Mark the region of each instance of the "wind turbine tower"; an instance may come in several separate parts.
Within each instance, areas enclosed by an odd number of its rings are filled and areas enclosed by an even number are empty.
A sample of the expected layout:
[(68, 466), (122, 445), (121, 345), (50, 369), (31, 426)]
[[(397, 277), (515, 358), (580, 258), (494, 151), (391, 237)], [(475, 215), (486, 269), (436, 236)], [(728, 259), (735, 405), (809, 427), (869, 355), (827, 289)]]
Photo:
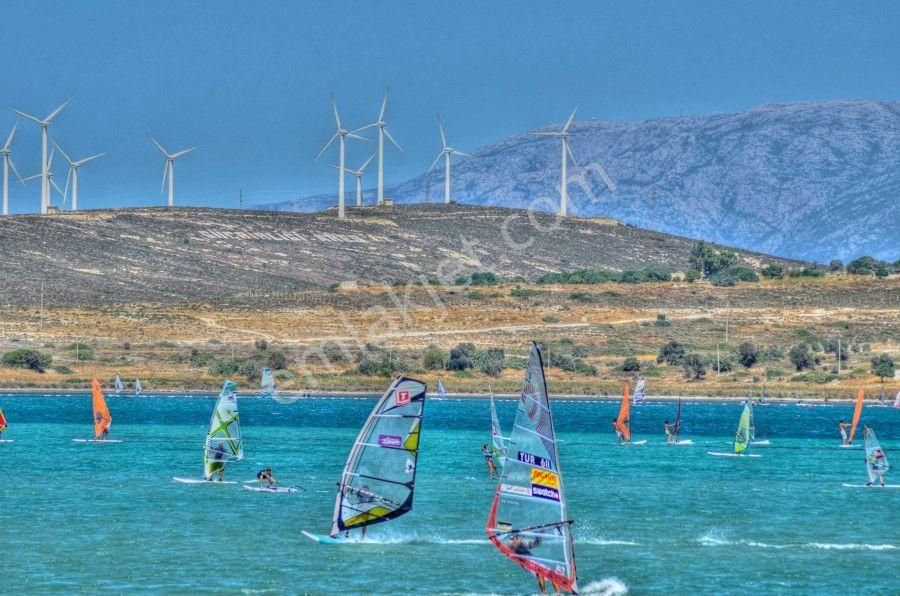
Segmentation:
[(387, 91), (384, 96), (378, 120), (355, 131), (358, 132), (374, 127), (378, 127), (378, 170), (377, 193), (377, 205), (383, 205), (384, 201), (384, 193), (383, 168), (384, 142), (385, 136), (401, 151), (403, 150), (391, 135), (387, 129), (387, 123), (385, 119), (386, 104), (388, 96)]
[(36, 123), (41, 127), (42, 143), (41, 166), (41, 214), (46, 214), (50, 203), (50, 186), (49, 173), (48, 150), (48, 128), (54, 119), (73, 99), (69, 99), (53, 111), (46, 118), (42, 119), (10, 107), (12, 111)]
[(450, 203), (451, 197), (451, 155), (458, 155), (464, 157), (471, 157), (471, 155), (461, 152), (447, 145), (446, 139), (439, 117), (438, 118), (438, 124), (442, 145), (442, 149), (437, 155), (434, 161), (428, 171), (429, 174), (443, 155), (445, 162), (444, 195), (444, 204)]
[(329, 140), (316, 157), (316, 162), (332, 143), (335, 139), (339, 139), (339, 162), (338, 169), (339, 173), (338, 190), (338, 215), (339, 219), (345, 219), (345, 213), (345, 138), (347, 137), (366, 141), (370, 140), (342, 127), (335, 100), (332, 96), (332, 105), (336, 128), (336, 132)]
[(166, 158), (162, 183), (161, 193), (165, 191), (166, 182), (168, 177), (168, 207), (174, 207), (174, 160), (198, 148), (196, 146), (171, 154), (154, 138), (147, 132), (148, 138), (160, 151)]
[(78, 210), (78, 172), (80, 167), (93, 160), (106, 155), (106, 153), (101, 153), (76, 161), (72, 161), (59, 145), (54, 141), (52, 141), (54, 146), (63, 156), (69, 167), (64, 192), (63, 191), (64, 202), (66, 199), (70, 181), (73, 189), (71, 208), (73, 212)]
[[(347, 168), (346, 171), (353, 174), (356, 179), (356, 206), (358, 207), (362, 206), (362, 178), (364, 174), (364, 171), (375, 156), (374, 152), (358, 170)], [(332, 167), (337, 168), (340, 166), (332, 164)]]
[(2, 208), (2, 216), (8, 215), (9, 209), (9, 191), (8, 187), (9, 175), (9, 169), (12, 169), (21, 184), (22, 180), (12, 161), (11, 154), (11, 146), (18, 124), (17, 120), (6, 141), (0, 152), (3, 158), (3, 185)]

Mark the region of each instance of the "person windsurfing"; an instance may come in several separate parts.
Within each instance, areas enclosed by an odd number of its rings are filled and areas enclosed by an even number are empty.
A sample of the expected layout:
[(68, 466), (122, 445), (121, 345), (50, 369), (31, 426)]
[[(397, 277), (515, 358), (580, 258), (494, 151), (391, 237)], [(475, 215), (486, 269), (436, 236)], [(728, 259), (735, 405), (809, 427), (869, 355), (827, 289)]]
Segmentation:
[(839, 428), (842, 439), (842, 445), (848, 445), (849, 441), (847, 433), (847, 429), (851, 427), (851, 423), (846, 423), (841, 419), (839, 423)]
[[(883, 475), (887, 471), (888, 466), (885, 454), (881, 447), (876, 443), (873, 449), (867, 449), (866, 460), (867, 469), (869, 480), (865, 486), (872, 486), (877, 480), (883, 488), (885, 484)], [(874, 435), (872, 431), (869, 427), (863, 427), (867, 438), (871, 434), (874, 440)]]
[[(524, 557), (533, 557), (531, 549), (540, 546), (541, 542), (540, 536), (535, 537), (532, 541), (526, 541), (520, 533), (516, 532), (512, 534), (507, 542), (507, 546), (511, 549), (514, 554)], [(546, 581), (542, 576), (532, 573), (536, 578), (541, 594), (546, 594)], [(561, 593), (559, 587), (555, 584), (553, 584), (557, 594)]]
[[(626, 442), (624, 434), (621, 429), (618, 423), (618, 418), (615, 418), (611, 421), (617, 437), (617, 444), (621, 444), (624, 442)], [(628, 418), (622, 421), (623, 425), (628, 423)]]
[[(370, 492), (370, 487), (365, 483), (359, 490), (349, 486), (345, 487), (346, 490), (352, 493), (355, 497), (356, 503), (359, 507), (359, 512), (361, 513), (366, 511), (371, 508), (365, 508), (362, 506), (372, 504), (376, 501), (376, 496)], [(367, 529), (368, 525), (363, 525), (361, 528), (361, 540), (365, 539)], [(348, 529), (344, 536), (349, 537), (349, 531)]]
[(666, 419), (664, 426), (665, 433), (667, 441), (667, 443), (675, 443), (675, 438), (674, 433), (675, 427), (674, 423), (671, 423)]
[(497, 473), (496, 467), (493, 458), (493, 450), (486, 444), (484, 444), (481, 450), (487, 467), (490, 475), (490, 479), (493, 480), (496, 472), (499, 477), (499, 473)]
[(224, 478), (225, 461), (226, 453), (224, 443), (224, 441), (218, 441), (212, 453), (213, 457), (213, 462), (210, 468), (210, 475), (205, 479), (208, 481), (213, 481), (214, 477), (218, 474), (218, 481), (222, 482)]
[(257, 478), (259, 482), (259, 486), (262, 487), (264, 481), (268, 481), (268, 487), (272, 487), (277, 482), (272, 472), (271, 466), (267, 466), (265, 469), (261, 470), (257, 473)]

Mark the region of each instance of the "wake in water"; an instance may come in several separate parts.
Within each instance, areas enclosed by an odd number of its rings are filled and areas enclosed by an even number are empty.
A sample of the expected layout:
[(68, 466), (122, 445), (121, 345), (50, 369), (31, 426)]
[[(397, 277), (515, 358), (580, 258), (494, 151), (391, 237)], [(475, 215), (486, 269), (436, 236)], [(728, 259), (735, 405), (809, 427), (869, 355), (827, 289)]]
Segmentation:
[(617, 578), (613, 577), (591, 582), (581, 588), (581, 594), (588, 594), (606, 596), (620, 596), (628, 593), (628, 589), (626, 585)]
[(743, 539), (739, 540), (730, 540), (723, 538), (719, 532), (707, 532), (696, 541), (703, 546), (745, 546), (769, 549), (808, 549), (888, 551), (900, 548), (892, 544), (837, 543), (820, 543), (816, 542), (783, 544), (771, 544)]

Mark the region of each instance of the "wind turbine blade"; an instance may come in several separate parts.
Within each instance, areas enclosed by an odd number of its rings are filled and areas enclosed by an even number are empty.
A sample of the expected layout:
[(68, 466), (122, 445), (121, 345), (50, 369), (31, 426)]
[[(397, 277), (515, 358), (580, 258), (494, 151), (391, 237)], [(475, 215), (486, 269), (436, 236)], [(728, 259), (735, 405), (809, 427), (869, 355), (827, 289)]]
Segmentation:
[(401, 152), (403, 151), (399, 144), (396, 142), (389, 132), (386, 127), (384, 129), (383, 128), (385, 136), (397, 147)]
[(373, 153), (362, 166), (358, 170), (360, 175), (361, 175), (374, 158), (376, 154), (377, 153)]
[(615, 184), (603, 168), (598, 164), (594, 164), (590, 167), (597, 169), (598, 174), (604, 182), (610, 191), (615, 192), (617, 189)]
[(199, 146), (195, 146), (181, 151), (169, 156), (171, 159), (175, 159), (188, 153), (197, 149), (198, 147)]
[(19, 115), (31, 120), (38, 124), (42, 124), (41, 120), (33, 116), (21, 111), (17, 110), (13, 108), (8, 108), (15, 113), (19, 114)]
[[(340, 166), (336, 164), (329, 164), (329, 168), (330, 167), (340, 170)], [(346, 167), (345, 170), (346, 172)]]
[(383, 101), (379, 115), (379, 122), (383, 122), (386, 109), (386, 105), (388, 96), (388, 91), (386, 91), (384, 96)]
[(53, 186), (60, 195), (63, 195), (63, 192), (57, 184), (51, 177), (49, 180), (51, 185)]
[(8, 150), (14, 137), (17, 127), (20, 121), (17, 119), (11, 131), (3, 148), (4, 151)]
[(22, 179), (20, 179), (20, 182), (24, 184), (24, 182), (31, 180), (36, 179), (42, 176), (42, 173), (39, 173)]
[(104, 152), (81, 160), (73, 163), (75, 164), (72, 165), (80, 166), (100, 157), (107, 155), (107, 154), (108, 153)]
[(352, 133), (357, 133), (377, 126), (379, 124), (377, 123), (373, 123), (369, 124), (354, 130), (350, 132)]
[(347, 133), (347, 137), (364, 141), (368, 142), (372, 142), (371, 139), (358, 135), (356, 135), (352, 133)]
[(164, 172), (162, 180), (161, 191), (161, 196), (165, 191), (165, 187), (168, 174), (169, 170), (169, 160), (167, 159), (165, 163), (164, 170)]
[(452, 154), (464, 157), (474, 157), (470, 154), (455, 150), (450, 151)]
[(67, 163), (71, 166), (72, 162), (68, 155), (65, 153), (53, 138), (50, 138), (51, 142), (55, 148), (57, 150), (63, 155)]
[(51, 149), (47, 163), (47, 169), (48, 173), (50, 172), (55, 153), (55, 148), (51, 148)]
[(336, 126), (339, 130), (341, 128), (341, 124), (339, 116), (338, 111), (334, 97), (332, 95), (332, 105)]
[(428, 173), (432, 172), (431, 171), (438, 162), (445, 152), (441, 151), (437, 156), (434, 161), (429, 168), (427, 172)]
[(445, 136), (440, 119), (438, 118), (438, 123), (442, 144), (442, 148), (445, 149), (447, 148), (447, 145)]
[(169, 157), (167, 152), (165, 148), (153, 137), (148, 133), (146, 133), (146, 135), (151, 142), (160, 150), (162, 154), (168, 158)]
[(336, 132), (329, 140), (316, 157), (314, 161), (317, 161), (321, 156), (328, 148), (339, 135)]
[(531, 132), (527, 134), (529, 134), (537, 136), (542, 136), (557, 137), (562, 136), (562, 133), (554, 132)]
[(569, 127), (574, 119), (575, 116), (580, 106), (576, 105), (575, 109), (574, 109), (562, 130), (563, 132), (567, 132)]
[(49, 115), (45, 118), (45, 122), (50, 123), (67, 105), (73, 101), (73, 97), (72, 99), (67, 100)]
[(23, 181), (12, 160), (11, 156), (7, 155), (6, 158), (11, 168), (15, 174), (19, 182), (24, 185), (24, 181)]
[(562, 142), (564, 142), (566, 149), (568, 155), (571, 160), (576, 166), (578, 165), (571, 150), (569, 143), (565, 140)]

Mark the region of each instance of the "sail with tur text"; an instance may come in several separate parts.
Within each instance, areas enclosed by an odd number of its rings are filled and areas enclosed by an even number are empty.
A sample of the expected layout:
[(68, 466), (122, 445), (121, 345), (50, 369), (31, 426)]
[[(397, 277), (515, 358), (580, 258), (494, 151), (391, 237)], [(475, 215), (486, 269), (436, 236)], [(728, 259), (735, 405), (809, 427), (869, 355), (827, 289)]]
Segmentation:
[(486, 524), (486, 532), (492, 544), (504, 555), (533, 574), (551, 583), (560, 590), (577, 593), (577, 582), (573, 539), (557, 449), (557, 441), (547, 391), (540, 348), (534, 343), (527, 365), (524, 385), (519, 401), (514, 425), (507, 444), (507, 454), (503, 461), (503, 469)]

